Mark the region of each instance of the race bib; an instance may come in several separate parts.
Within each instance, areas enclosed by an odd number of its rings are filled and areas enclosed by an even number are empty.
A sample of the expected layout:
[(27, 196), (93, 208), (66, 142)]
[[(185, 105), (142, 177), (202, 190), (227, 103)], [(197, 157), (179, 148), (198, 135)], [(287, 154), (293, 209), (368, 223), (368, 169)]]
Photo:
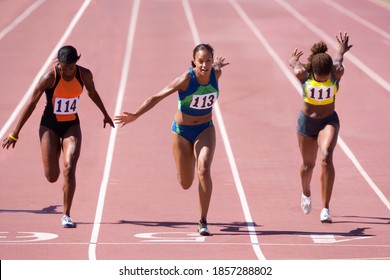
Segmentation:
[(335, 94), (334, 89), (334, 85), (327, 87), (309, 87), (307, 91), (307, 98), (312, 99), (319, 101), (327, 100), (333, 98), (334, 94)]
[(190, 108), (199, 110), (211, 108), (216, 101), (217, 99), (217, 92), (215, 92), (213, 93), (206, 94), (200, 95), (193, 95), (192, 97), (192, 101), (190, 105)]
[(79, 99), (78, 97), (74, 98), (58, 98), (58, 96), (55, 100), (54, 105), (54, 114), (65, 115), (76, 114), (78, 111), (78, 107)]

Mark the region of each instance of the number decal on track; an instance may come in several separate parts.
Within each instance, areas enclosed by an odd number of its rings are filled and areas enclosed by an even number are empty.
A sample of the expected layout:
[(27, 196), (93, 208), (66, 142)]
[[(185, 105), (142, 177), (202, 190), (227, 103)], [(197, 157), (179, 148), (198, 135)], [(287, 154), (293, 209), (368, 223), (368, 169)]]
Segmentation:
[(139, 233), (134, 236), (141, 239), (144, 239), (140, 242), (163, 243), (185, 243), (200, 242), (204, 242), (206, 237), (202, 236), (201, 235), (200, 237), (198, 233), (188, 232), (154, 232), (150, 233)]
[(15, 243), (32, 242), (36, 242), (50, 240), (57, 238), (58, 236), (57, 234), (41, 232), (0, 232), (0, 243)]

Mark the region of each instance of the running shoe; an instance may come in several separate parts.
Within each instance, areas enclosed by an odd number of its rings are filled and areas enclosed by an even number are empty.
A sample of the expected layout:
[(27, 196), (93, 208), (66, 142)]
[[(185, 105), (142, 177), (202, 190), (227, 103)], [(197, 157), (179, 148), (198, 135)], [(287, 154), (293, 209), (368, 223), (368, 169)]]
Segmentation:
[(331, 218), (329, 209), (325, 208), (323, 208), (320, 215), (320, 219), (322, 223), (332, 223), (332, 218)]
[(201, 219), (199, 222), (198, 227), (198, 233), (202, 236), (210, 236), (211, 234), (207, 227), (207, 221), (205, 219)]
[(301, 208), (304, 214), (309, 214), (311, 210), (311, 197), (309, 197), (305, 196), (302, 192), (301, 201)]
[(73, 222), (71, 218), (69, 216), (65, 215), (61, 218), (62, 226), (64, 228), (75, 228), (76, 226)]

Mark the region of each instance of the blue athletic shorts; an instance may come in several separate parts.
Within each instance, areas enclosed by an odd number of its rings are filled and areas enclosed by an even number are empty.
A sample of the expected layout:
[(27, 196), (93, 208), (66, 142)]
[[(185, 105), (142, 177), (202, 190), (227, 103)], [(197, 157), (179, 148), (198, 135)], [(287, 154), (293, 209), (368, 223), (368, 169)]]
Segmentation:
[(307, 116), (301, 112), (299, 113), (297, 123), (297, 132), (302, 135), (304, 136), (311, 137), (316, 137), (318, 136), (320, 131), (324, 129), (327, 125), (339, 126), (340, 124), (338, 116), (336, 112), (334, 111), (333, 113), (326, 117), (321, 119), (317, 119), (311, 118)]
[(193, 144), (197, 138), (204, 130), (213, 125), (212, 119), (208, 122), (196, 125), (180, 125), (173, 121), (171, 129), (173, 132), (183, 137), (189, 141)]

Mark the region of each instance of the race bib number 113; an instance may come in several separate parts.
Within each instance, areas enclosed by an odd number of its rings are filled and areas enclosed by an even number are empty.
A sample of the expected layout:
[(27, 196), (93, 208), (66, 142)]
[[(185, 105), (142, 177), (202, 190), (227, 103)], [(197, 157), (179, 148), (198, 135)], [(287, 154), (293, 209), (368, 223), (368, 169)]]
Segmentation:
[(193, 95), (192, 100), (190, 107), (194, 109), (206, 109), (211, 108), (216, 101), (217, 99), (217, 92), (212, 93), (200, 95)]

